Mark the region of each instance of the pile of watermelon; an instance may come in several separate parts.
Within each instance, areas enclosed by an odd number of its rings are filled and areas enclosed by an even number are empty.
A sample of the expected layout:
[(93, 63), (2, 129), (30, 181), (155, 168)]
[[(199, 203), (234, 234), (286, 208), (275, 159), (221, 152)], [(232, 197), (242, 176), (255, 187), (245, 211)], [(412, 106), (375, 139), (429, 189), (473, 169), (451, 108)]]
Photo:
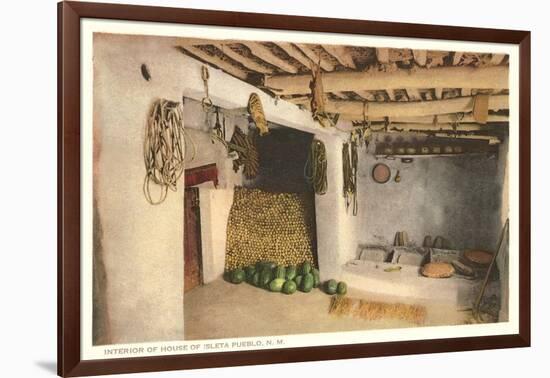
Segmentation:
[[(299, 290), (306, 293), (311, 292), (313, 288), (317, 288), (321, 286), (319, 270), (311, 265), (308, 261), (298, 265), (285, 266), (279, 265), (273, 262), (261, 261), (253, 265), (248, 266), (244, 268), (239, 268), (225, 273), (226, 280), (235, 284), (246, 282), (254, 286), (275, 292), (281, 292), (285, 294), (292, 294)], [(344, 281), (338, 283), (334, 280), (328, 280), (324, 286), (324, 291), (328, 294), (337, 294), (344, 295), (347, 291), (347, 286)]]

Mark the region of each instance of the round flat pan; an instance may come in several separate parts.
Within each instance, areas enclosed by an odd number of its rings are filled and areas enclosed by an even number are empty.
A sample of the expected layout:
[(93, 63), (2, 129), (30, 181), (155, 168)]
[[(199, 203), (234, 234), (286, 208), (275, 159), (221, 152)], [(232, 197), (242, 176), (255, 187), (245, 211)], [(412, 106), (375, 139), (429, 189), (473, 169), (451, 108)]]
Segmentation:
[(377, 163), (374, 167), (372, 171), (372, 176), (374, 181), (381, 184), (385, 183), (389, 181), (391, 177), (391, 172), (390, 168), (386, 165), (382, 163)]

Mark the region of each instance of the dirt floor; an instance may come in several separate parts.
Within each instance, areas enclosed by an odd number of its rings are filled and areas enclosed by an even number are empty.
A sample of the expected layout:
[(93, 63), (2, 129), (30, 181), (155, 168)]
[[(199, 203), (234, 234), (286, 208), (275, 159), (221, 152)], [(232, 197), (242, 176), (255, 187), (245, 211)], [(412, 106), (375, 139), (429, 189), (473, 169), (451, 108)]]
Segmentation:
[[(331, 297), (317, 288), (309, 293), (296, 292), (292, 295), (270, 292), (244, 283), (235, 285), (219, 279), (184, 294), (185, 340), (279, 335), (393, 328), (416, 327), (414, 323), (397, 319), (367, 320), (351, 316), (337, 316), (328, 313)], [(424, 326), (464, 324), (467, 320), (468, 313), (458, 310), (453, 306), (415, 301), (408, 304), (418, 304), (426, 306), (427, 314)], [(390, 303), (408, 303), (401, 298), (375, 295), (350, 289), (347, 297)]]

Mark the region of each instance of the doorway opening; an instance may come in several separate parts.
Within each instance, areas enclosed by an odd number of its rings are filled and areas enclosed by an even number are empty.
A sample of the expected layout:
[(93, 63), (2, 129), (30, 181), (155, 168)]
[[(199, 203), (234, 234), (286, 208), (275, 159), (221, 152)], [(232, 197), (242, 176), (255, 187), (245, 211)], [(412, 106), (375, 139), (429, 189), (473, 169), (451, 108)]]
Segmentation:
[(252, 265), (261, 260), (276, 262), (281, 265), (296, 265), (308, 261), (318, 267), (314, 190), (305, 178), (304, 170), (313, 138), (312, 134), (286, 127), (270, 124), (269, 134), (256, 138), (256, 147), (260, 157), (258, 173), (254, 179), (244, 180), (242, 188), (236, 188), (228, 225), (228, 238), (225, 265), (227, 271), (243, 266)]
[(202, 254), (201, 231), (200, 204), (199, 191), (198, 187), (189, 187), (185, 189), (184, 204), (184, 294), (194, 288), (203, 284)]

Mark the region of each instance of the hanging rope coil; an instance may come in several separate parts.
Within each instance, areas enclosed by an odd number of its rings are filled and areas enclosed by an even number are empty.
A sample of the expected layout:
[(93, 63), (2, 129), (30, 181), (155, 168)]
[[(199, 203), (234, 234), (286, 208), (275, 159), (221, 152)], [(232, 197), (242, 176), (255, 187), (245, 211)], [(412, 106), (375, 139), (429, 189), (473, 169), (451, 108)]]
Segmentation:
[[(148, 120), (144, 142), (144, 160), (146, 171), (143, 188), (145, 198), (150, 204), (155, 205), (162, 203), (167, 197), (168, 190), (177, 191), (177, 181), (181, 176), (184, 170), (187, 138), (194, 151), (190, 160), (194, 159), (196, 149), (192, 140), (186, 137), (183, 125), (183, 111), (181, 103), (160, 99), (154, 102)], [(159, 200), (153, 200), (150, 189), (151, 182), (159, 186), (161, 190)]]
[(352, 211), (354, 216), (357, 215), (357, 165), (358, 161), (357, 146), (355, 142), (344, 143), (342, 148), (343, 170), (343, 186), (344, 196), (346, 203), (346, 211), (352, 204)]
[(325, 146), (320, 140), (313, 140), (311, 144), (307, 160), (304, 169), (304, 176), (307, 181), (313, 188), (316, 194), (322, 195), (326, 193), (328, 187), (327, 174), (327, 160)]

